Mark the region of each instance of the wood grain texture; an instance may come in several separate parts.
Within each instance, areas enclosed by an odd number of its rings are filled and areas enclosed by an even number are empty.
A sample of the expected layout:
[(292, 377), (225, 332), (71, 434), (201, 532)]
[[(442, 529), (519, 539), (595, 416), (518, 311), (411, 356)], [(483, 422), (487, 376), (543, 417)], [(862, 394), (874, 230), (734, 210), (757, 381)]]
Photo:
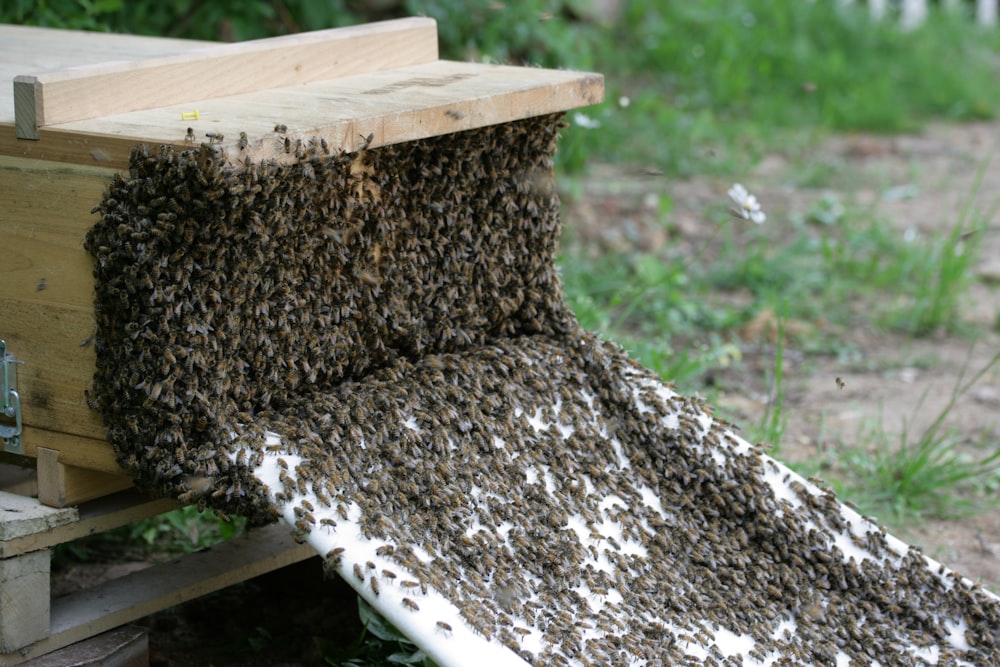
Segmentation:
[(60, 461), (60, 450), (38, 447), (36, 451), (38, 483), (38, 501), (49, 507), (59, 508), (77, 505), (84, 502), (130, 488), (133, 484), (131, 478), (124, 475), (98, 471), (67, 465)]
[[(0, 210), (4, 210), (0, 228), (3, 240), (3, 260), (0, 264), (0, 280), (5, 287), (0, 297), (0, 337), (7, 341), (8, 351), (24, 363), (17, 370), (25, 426), (104, 440), (104, 430), (98, 415), (88, 408), (84, 392), (92, 383), (95, 359), (92, 341), (96, 328), (93, 311), (93, 260), (83, 247), (83, 238), (95, 219), (89, 210), (98, 203), (114, 170), (0, 156)], [(119, 470), (112, 458), (98, 468), (110, 472)], [(32, 450), (36, 443), (25, 434), (24, 446)]]
[(39, 447), (59, 450), (61, 462), (76, 467), (122, 475), (126, 474), (118, 464), (113, 448), (106, 440), (102, 432), (100, 437), (86, 437), (25, 425), (23, 439), (25, 456), (36, 458)]
[(19, 138), (38, 139), (37, 134), (27, 130), (79, 120), (282, 87), (437, 60), (436, 22), (429, 18), (407, 18), (210, 47), (181, 54), (138, 60), (125, 60), (73, 67), (49, 72), (21, 72), (14, 80), (22, 89), (15, 97), (15, 116)]
[(16, 75), (46, 72), (70, 67), (96, 64), (125, 59), (142, 59), (173, 55), (218, 45), (217, 42), (97, 32), (93, 32), (12, 25), (0, 25), (0, 102), (0, 122), (13, 124), (15, 120), (13, 98), (6, 95)]
[[(114, 529), (129, 523), (168, 512), (182, 507), (175, 501), (167, 499), (153, 499), (132, 489), (96, 499), (71, 508), (55, 509), (41, 505), (36, 499), (19, 497), (0, 491), (0, 533), (5, 533), (0, 541), (0, 559), (48, 548), (86, 536)], [(10, 506), (15, 512), (9, 513), (2, 511)]]
[(21, 652), (0, 656), (0, 665), (14, 665), (28, 658), (44, 654), (166, 608), (316, 555), (309, 545), (293, 543), (285, 523), (258, 529), (243, 537), (239, 537), (170, 562), (155, 566), (52, 601), (49, 636)]
[[(372, 135), (371, 147), (407, 142), (600, 103), (604, 93), (603, 76), (594, 73), (442, 61), (320, 82), (109, 116), (43, 128), (38, 142), (18, 140), (0, 124), (0, 154), (126, 170), (131, 146), (142, 143), (154, 148), (166, 143), (182, 149), (208, 140), (206, 133), (223, 134), (220, 150), (237, 166), (245, 159), (293, 162), (296, 141), (325, 140), (330, 151), (355, 151)], [(197, 121), (181, 119), (181, 112), (197, 106), (201, 118)], [(240, 132), (247, 133), (248, 149), (240, 149)], [(193, 129), (195, 142), (187, 140), (187, 127)], [(286, 132), (274, 132), (277, 124), (287, 126)], [(290, 139), (290, 152), (285, 151), (284, 138)]]

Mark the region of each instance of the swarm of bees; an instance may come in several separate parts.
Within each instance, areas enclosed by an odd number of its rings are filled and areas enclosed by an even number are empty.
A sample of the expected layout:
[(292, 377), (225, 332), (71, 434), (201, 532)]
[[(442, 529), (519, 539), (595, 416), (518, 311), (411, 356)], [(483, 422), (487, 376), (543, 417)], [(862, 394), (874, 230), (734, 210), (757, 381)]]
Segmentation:
[[(860, 532), (831, 492), (787, 478), (788, 494), (777, 497), (768, 479), (788, 473), (740, 438), (699, 400), (678, 395), (612, 345), (581, 329), (564, 301), (554, 260), (560, 227), (551, 161), (562, 117), (548, 116), (376, 149), (363, 136), (355, 153), (331, 154), (324, 141), (288, 142), (297, 163), (227, 163), (212, 142), (187, 150), (135, 148), (129, 173), (115, 178), (98, 208), (100, 219), (86, 238), (95, 260), (98, 367), (92, 397), (120, 459), (141, 487), (265, 523), (276, 519), (283, 503), (294, 503), (295, 535), (334, 534), (347, 522), (378, 544), (376, 561), (351, 562), (342, 546), (327, 551), (328, 572), (348, 572), (353, 585), (386, 599), (392, 588), (406, 610), (418, 615), (430, 587), (452, 600), (468, 628), (538, 665), (685, 663), (687, 646), (703, 646), (704, 664), (725, 664), (714, 637), (719, 628), (754, 639), (753, 657), (777, 651), (797, 663), (834, 664), (842, 652), (858, 663), (912, 664), (911, 646), (937, 642), (942, 660), (999, 663), (1000, 604), (962, 579), (937, 576), (918, 552), (895, 554), (877, 523)], [(266, 455), (281, 454), (279, 488), (267, 489), (253, 473)], [(869, 557), (849, 560), (833, 535), (847, 534)], [(968, 625), (965, 649), (945, 641), (960, 620)], [(448, 618), (435, 625), (440, 641), (448, 641), (460, 620)], [(281, 434), (281, 445), (265, 445), (265, 431)]]

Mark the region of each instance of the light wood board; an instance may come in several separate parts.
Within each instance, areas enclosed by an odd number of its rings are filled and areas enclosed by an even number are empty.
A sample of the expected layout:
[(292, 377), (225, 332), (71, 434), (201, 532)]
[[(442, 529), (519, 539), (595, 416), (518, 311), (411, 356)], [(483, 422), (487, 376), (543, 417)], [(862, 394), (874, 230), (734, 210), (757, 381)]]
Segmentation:
[(39, 502), (49, 507), (60, 508), (78, 504), (133, 487), (133, 482), (130, 476), (87, 469), (65, 464), (61, 459), (60, 450), (38, 447), (36, 451)]
[(0, 122), (14, 124), (15, 118), (12, 83), (15, 76), (96, 64), (117, 60), (154, 58), (178, 54), (219, 45), (214, 42), (160, 37), (58, 29), (15, 25), (0, 25)]
[(406, 18), (394, 20), (210, 47), (180, 54), (137, 60), (122, 60), (36, 73), (24, 71), (14, 78), (14, 96), (17, 137), (37, 139), (37, 128), (85, 119), (282, 87), (432, 61), (438, 58), (436, 22), (429, 18)]
[(53, 600), (50, 613), (50, 636), (20, 652), (0, 656), (0, 666), (17, 664), (27, 658), (44, 654), (158, 611), (316, 555), (308, 545), (298, 545), (291, 539), (288, 526), (282, 523), (255, 530), (244, 537), (239, 537), (171, 562), (149, 568), (83, 591)]
[(176, 501), (167, 499), (153, 499), (134, 490), (127, 490), (87, 502), (75, 508), (54, 509), (41, 505), (36, 499), (0, 492), (0, 558), (7, 558), (30, 552), (48, 548), (86, 536), (110, 530), (129, 523), (168, 512), (181, 507)]
[[(370, 147), (404, 142), (518, 120), (598, 103), (603, 99), (603, 76), (593, 73), (446, 61), (435, 62), (325, 81), (113, 115), (41, 128), (38, 142), (18, 140), (0, 124), (0, 154), (125, 169), (131, 147), (142, 142), (154, 148), (166, 143), (182, 148), (209, 141), (208, 133), (224, 135), (221, 147), (231, 161), (274, 159), (280, 162), (293, 162), (295, 141), (324, 140), (331, 151), (356, 151), (372, 136)], [(200, 120), (182, 119), (182, 114), (196, 107)], [(239, 148), (240, 132), (248, 134), (249, 150)], [(285, 152), (284, 138), (288, 137), (294, 150)], [(193, 130), (194, 141), (187, 140), (188, 127)], [(286, 132), (274, 132), (277, 125), (288, 127)]]

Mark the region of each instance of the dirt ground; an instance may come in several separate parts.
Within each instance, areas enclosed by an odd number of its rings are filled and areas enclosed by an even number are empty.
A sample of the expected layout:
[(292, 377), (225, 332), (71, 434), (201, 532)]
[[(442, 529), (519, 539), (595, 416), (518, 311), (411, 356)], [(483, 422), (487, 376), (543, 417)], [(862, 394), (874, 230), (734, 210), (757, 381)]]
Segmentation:
[[(920, 135), (892, 138), (857, 135), (839, 136), (815, 147), (815, 163), (834, 174), (832, 187), (796, 188), (797, 166), (779, 155), (769, 156), (741, 180), (762, 202), (772, 226), (778, 228), (825, 193), (835, 193), (841, 200), (874, 207), (903, 234), (910, 228), (924, 235), (945, 233), (969, 200), (981, 168), (997, 147), (1000, 123), (965, 125), (935, 125)], [(970, 350), (969, 338), (941, 335), (917, 341), (885, 333), (859, 330), (845, 333), (861, 355), (851, 362), (805, 356), (790, 346), (786, 349), (784, 415), (789, 420), (778, 458), (795, 462), (813, 459), (853, 439), (862, 425), (882, 415), (886, 430), (917, 429), (944, 405)], [(345, 646), (360, 635), (355, 596), (342, 581), (323, 582), (318, 558), (146, 618), (139, 623), (149, 628), (153, 667), (208, 666), (323, 665), (322, 642)], [(642, 170), (596, 167), (580, 198), (566, 203), (563, 223), (586, 239), (620, 248), (653, 249), (663, 244), (693, 242), (706, 234), (705, 209), (725, 202), (729, 181), (706, 179), (677, 181)], [(896, 531), (904, 540), (921, 545), (926, 553), (997, 592), (1000, 588), (1000, 510), (956, 521), (928, 521)], [(963, 318), (991, 331), (975, 345), (968, 368), (980, 369), (1000, 346), (995, 326), (1000, 316), (1000, 235), (995, 228), (969, 240), (981, 244), (976, 280), (963, 307)], [(767, 370), (773, 366), (774, 345), (748, 334), (741, 366), (721, 380), (719, 402), (737, 422), (756, 423), (767, 408)], [(958, 402), (947, 423), (972, 437), (986, 434), (994, 447), (1000, 444), (1000, 373), (991, 373)], [(109, 575), (109, 564), (96, 563), (59, 572), (68, 589)], [(1000, 198), (1000, 160), (998, 156), (980, 186), (978, 204), (986, 209)], [(649, 202), (666, 192), (675, 204), (666, 230)]]
[[(861, 428), (880, 420), (886, 433), (917, 432), (942, 411), (965, 365), (967, 380), (1000, 350), (1000, 216), (993, 215), (986, 230), (967, 239), (978, 246), (978, 261), (970, 291), (962, 303), (961, 320), (975, 325), (976, 337), (940, 334), (920, 339), (870, 329), (841, 330), (837, 333), (856, 350), (851, 360), (809, 356), (796, 349), (793, 337), (785, 342), (783, 372), (786, 431), (776, 457), (792, 463), (826, 458), (832, 448), (854, 443)], [(831, 195), (849, 208), (871, 209), (904, 237), (915, 234), (925, 238), (947, 234), (969, 203), (985, 215), (1000, 209), (1000, 123), (935, 124), (918, 135), (889, 137), (858, 134), (836, 136), (810, 148), (807, 160), (768, 155), (740, 181), (757, 196), (768, 215), (768, 235), (779, 238), (795, 216), (802, 216), (819, 198)], [(730, 181), (701, 178), (678, 182), (639, 168), (626, 171), (597, 167), (581, 198), (568, 207), (563, 222), (581, 237), (578, 241), (623, 250), (655, 251), (665, 243), (700, 248), (714, 230), (706, 221), (706, 210), (726, 203)], [(932, 520), (894, 528), (895, 534), (992, 590), (1000, 592), (1000, 511), (995, 510), (959, 520)], [(719, 404), (739, 425), (759, 423), (769, 404), (768, 378), (775, 366), (774, 319), (765, 315), (744, 328), (741, 364), (715, 378)], [(959, 400), (944, 424), (973, 440), (990, 444), (990, 449), (966, 452), (978, 458), (1000, 447), (1000, 369), (995, 368)], [(666, 227), (658, 221), (657, 196), (667, 193), (674, 204)], [(808, 170), (826, 174), (821, 187), (802, 187)]]

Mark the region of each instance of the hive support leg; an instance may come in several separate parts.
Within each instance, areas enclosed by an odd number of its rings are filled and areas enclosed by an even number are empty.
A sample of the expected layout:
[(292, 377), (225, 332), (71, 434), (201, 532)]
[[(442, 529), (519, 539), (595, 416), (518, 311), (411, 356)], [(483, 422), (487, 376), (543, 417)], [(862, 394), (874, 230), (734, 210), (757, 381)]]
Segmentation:
[(44, 549), (0, 560), (0, 654), (16, 651), (48, 636), (50, 625), (50, 550)]
[(41, 503), (50, 507), (64, 507), (77, 504), (129, 488), (133, 484), (131, 479), (127, 476), (104, 472), (84, 469), (66, 465), (59, 462), (59, 450), (38, 447), (37, 454), (38, 498)]

